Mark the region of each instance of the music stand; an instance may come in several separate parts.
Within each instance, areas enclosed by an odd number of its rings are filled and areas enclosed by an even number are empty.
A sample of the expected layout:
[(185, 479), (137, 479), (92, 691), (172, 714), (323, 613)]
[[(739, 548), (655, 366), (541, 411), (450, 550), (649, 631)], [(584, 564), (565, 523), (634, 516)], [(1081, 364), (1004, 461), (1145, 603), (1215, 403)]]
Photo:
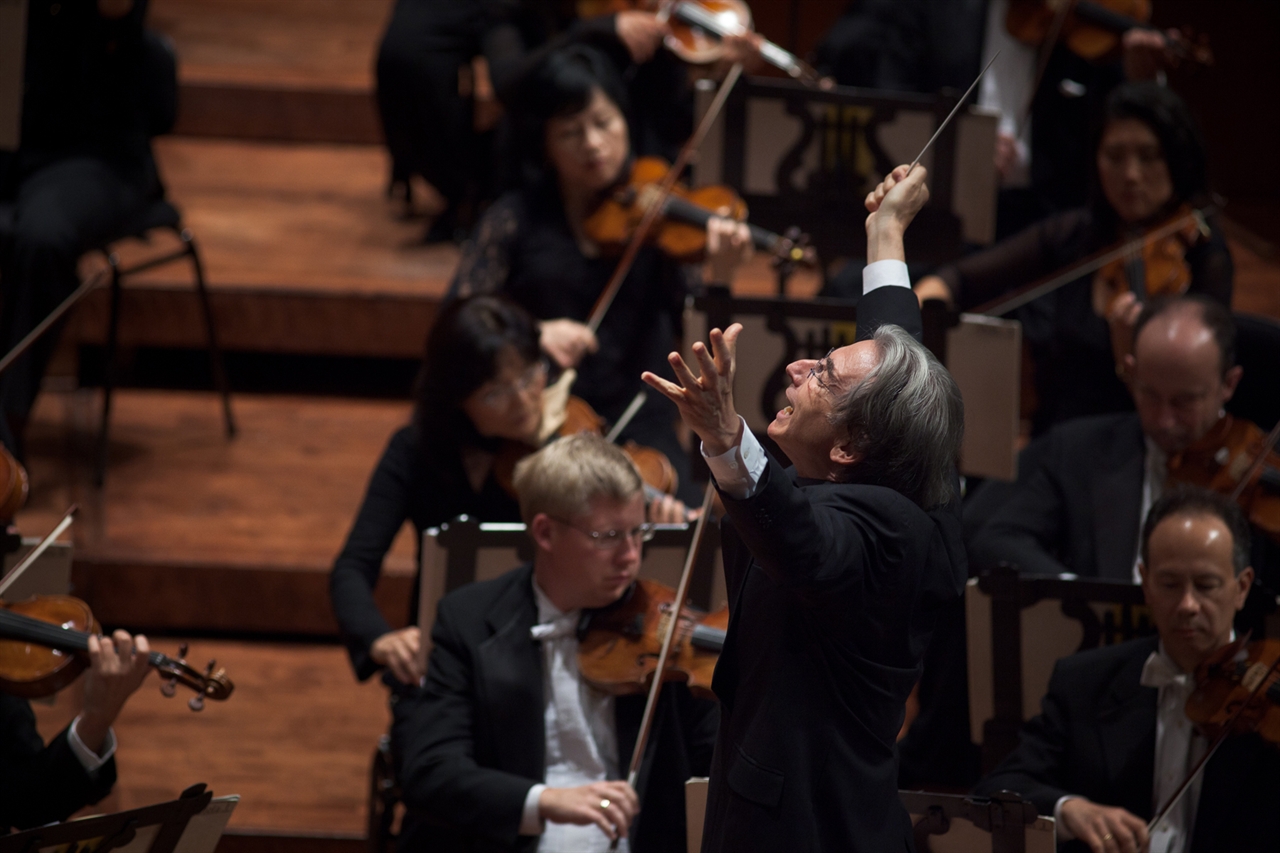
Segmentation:
[[(212, 853), (238, 798), (221, 798), (210, 808), (213, 796), (203, 783), (188, 787), (176, 800), (111, 814), (69, 821), (0, 837), (0, 853), (36, 853), (54, 848), (64, 849), (66, 853), (108, 853)], [(184, 838), (193, 819), (207, 810), (211, 825), (199, 826), (201, 839)]]
[[(899, 791), (900, 799), (912, 818), (916, 849), (921, 853), (932, 851), (963, 850), (972, 853), (989, 850), (993, 853), (1053, 853), (1056, 849), (1056, 828), (1052, 818), (1040, 817), (1034, 805), (1010, 791), (1000, 791), (988, 798), (915, 791)], [(945, 838), (954, 832), (955, 837)]]

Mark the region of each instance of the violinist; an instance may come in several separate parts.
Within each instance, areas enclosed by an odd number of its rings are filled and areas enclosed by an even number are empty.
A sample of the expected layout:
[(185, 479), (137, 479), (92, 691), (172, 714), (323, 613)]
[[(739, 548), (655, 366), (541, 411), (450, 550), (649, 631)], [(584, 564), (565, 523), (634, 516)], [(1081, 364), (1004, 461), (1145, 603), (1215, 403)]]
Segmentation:
[(1186, 711), (1187, 699), (1196, 686), (1196, 667), (1233, 639), (1232, 621), (1244, 602), (1254, 573), (1248, 565), (1250, 528), (1239, 509), (1222, 496), (1190, 488), (1166, 495), (1153, 505), (1143, 527), (1140, 569), (1143, 593), (1159, 636), (1079, 653), (1057, 662), (1040, 715), (1025, 723), (1018, 748), (977, 787), (980, 794), (1009, 788), (1034, 802), (1042, 815), (1055, 815), (1059, 840), (1076, 839), (1070, 849), (1088, 849), (1098, 853), (1196, 853), (1274, 850), (1280, 830), (1280, 751), (1256, 734), (1230, 736), (1208, 762), (1201, 776), (1148, 838), (1147, 822), (1168, 800), (1207, 749), (1207, 740), (1193, 728)]
[[(541, 320), (541, 346), (561, 368), (575, 366), (579, 374), (572, 390), (607, 420), (616, 421), (643, 386), (638, 377), (645, 369), (672, 376), (664, 358), (679, 335), (684, 299), (691, 283), (688, 270), (653, 247), (643, 247), (596, 336), (584, 323), (616, 267), (617, 259), (605, 256), (583, 231), (583, 223), (601, 196), (630, 174), (632, 147), (627, 111), (628, 97), (616, 67), (600, 52), (579, 44), (552, 53), (525, 78), (511, 114), (525, 160), (526, 186), (501, 197), (485, 214), (465, 250), (450, 291), (452, 297), (501, 292)], [(661, 395), (652, 394), (621, 436), (664, 452), (677, 468), (682, 490), (677, 495), (690, 504), (697, 499), (685, 451), (675, 435), (676, 410)], [(730, 282), (739, 263), (751, 253), (748, 229), (715, 219), (709, 225), (707, 276), (715, 282)]]
[(638, 577), (643, 542), (650, 537), (639, 474), (621, 450), (598, 436), (580, 434), (561, 439), (519, 462), (514, 479), (522, 516), (536, 548), (533, 563), (451, 593), (441, 601), (431, 635), (432, 647), (424, 686), (401, 696), (394, 705), (393, 741), (406, 812), (399, 850), (608, 851), (615, 838), (621, 851), (685, 850), (684, 781), (707, 772), (716, 730), (716, 704), (693, 697), (685, 684), (665, 684), (635, 791), (623, 779), (640, 723), (643, 695), (611, 697), (582, 681), (576, 659), (583, 612), (610, 606), (623, 597)]
[[(520, 519), (517, 501), (499, 482), (494, 462), (506, 442), (538, 446), (547, 436), (547, 369), (539, 349), (537, 324), (521, 307), (500, 298), (487, 296), (456, 301), (442, 310), (429, 335), (411, 423), (394, 433), (370, 479), (364, 499), (330, 576), (330, 597), (357, 676), (363, 680), (381, 668), (402, 684), (416, 683), (421, 676), (417, 626), (392, 630), (372, 597), (385, 556), (404, 522), (411, 521), (419, 540), (424, 530), (465, 514), (484, 522), (514, 522)], [(658, 499), (651, 508), (656, 522), (683, 519), (685, 507), (677, 501)]]
[(136, 691), (151, 670), (147, 662), (148, 643), (146, 637), (117, 630), (111, 637), (89, 637), (90, 668), (85, 675), (82, 712), (47, 745), (42, 741), (28, 700), (0, 692), (0, 836), (12, 828), (27, 829), (67, 818), (74, 812), (105, 797), (116, 781), (115, 753), (117, 742), (111, 727), (128, 698)]
[[(1115, 414), (1079, 419), (1056, 427), (1027, 447), (1020, 457), (1018, 482), (1011, 488), (989, 484), (972, 497), (986, 502), (988, 490), (1002, 494), (987, 523), (972, 533), (968, 552), (974, 565), (984, 567), (1006, 561), (1031, 574), (1065, 573), (1137, 582), (1138, 533), (1148, 509), (1171, 484), (1171, 462), (1235, 422), (1223, 408), (1231, 398), (1244, 371), (1235, 362), (1235, 328), (1230, 315), (1219, 303), (1200, 294), (1149, 302), (1137, 322), (1132, 354), (1127, 360), (1136, 414)], [(1254, 564), (1270, 587), (1272, 567)], [(1217, 454), (1216, 443), (1207, 454)]]
[(954, 380), (920, 343), (920, 309), (909, 288), (903, 246), (904, 231), (928, 198), (924, 169), (900, 166), (867, 198), (868, 259), (859, 309), (858, 342), (818, 359), (789, 364), (788, 403), (769, 426), (769, 434), (795, 465), (786, 470), (765, 452), (732, 405), (735, 350), (741, 325), (711, 332), (711, 347), (694, 344), (698, 376), (673, 352), (670, 357), (679, 386), (648, 373), (644, 379), (676, 401), (687, 424), (698, 436), (728, 515), (722, 541), (731, 619), (712, 685), (721, 703), (721, 722), (709, 789), (703, 851), (911, 850), (911, 825), (898, 797), (896, 741), (908, 695), (919, 677), (922, 658), (940, 612), (960, 598), (967, 573), (960, 531), (956, 468), (963, 425), (963, 406)]
[[(1173, 92), (1152, 83), (1122, 84), (1109, 96), (1096, 145), (1092, 204), (1052, 216), (985, 251), (975, 254), (920, 280), (914, 287), (921, 299), (940, 298), (966, 311), (1083, 259), (1095, 251), (1141, 234), (1186, 204), (1201, 204), (1207, 188), (1204, 148), (1186, 105)], [(1054, 424), (1073, 417), (1131, 410), (1132, 403), (1123, 382), (1116, 376), (1117, 356), (1112, 347), (1111, 308), (1100, 276), (1085, 276), (1023, 307), (1014, 316), (1022, 322), (1034, 361), (1037, 408), (1032, 431), (1038, 435)], [(1185, 250), (1185, 264), (1189, 271), (1189, 292), (1206, 294), (1228, 307), (1232, 295), (1233, 265), (1222, 233), (1211, 216), (1209, 238)], [(1150, 295), (1145, 279), (1124, 281), (1141, 302)], [(1124, 314), (1113, 319), (1127, 327), (1134, 315)]]

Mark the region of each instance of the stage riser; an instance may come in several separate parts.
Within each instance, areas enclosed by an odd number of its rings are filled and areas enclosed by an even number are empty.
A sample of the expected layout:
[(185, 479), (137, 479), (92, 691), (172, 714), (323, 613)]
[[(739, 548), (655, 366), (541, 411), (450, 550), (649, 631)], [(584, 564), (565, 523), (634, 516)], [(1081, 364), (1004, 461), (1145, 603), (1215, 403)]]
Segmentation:
[(173, 134), (192, 136), (299, 142), (381, 144), (383, 136), (373, 94), (367, 91), (330, 91), (309, 89), (236, 86), (184, 83), (179, 88), (179, 111)]
[[(339, 631), (330, 606), (327, 572), (271, 566), (233, 568), (195, 565), (171, 566), (93, 559), (77, 559), (72, 568), (73, 593), (88, 602), (101, 625), (144, 631), (193, 634), (335, 638)], [(406, 625), (413, 579), (402, 575), (383, 576), (374, 596), (392, 628)]]
[(277, 835), (255, 835), (243, 831), (225, 833), (216, 849), (218, 853), (364, 853), (367, 849), (367, 840), (360, 838), (320, 837)]
[[(384, 295), (279, 292), (251, 289), (221, 289), (210, 296), (219, 345), (227, 350), (385, 358), (419, 358), (439, 303), (433, 298)], [(121, 346), (196, 348), (205, 346), (206, 334), (198, 299), (192, 288), (129, 287), (122, 292), (119, 337)], [(104, 290), (93, 293), (76, 309), (62, 340), (72, 344), (105, 344), (109, 314), (108, 292)]]

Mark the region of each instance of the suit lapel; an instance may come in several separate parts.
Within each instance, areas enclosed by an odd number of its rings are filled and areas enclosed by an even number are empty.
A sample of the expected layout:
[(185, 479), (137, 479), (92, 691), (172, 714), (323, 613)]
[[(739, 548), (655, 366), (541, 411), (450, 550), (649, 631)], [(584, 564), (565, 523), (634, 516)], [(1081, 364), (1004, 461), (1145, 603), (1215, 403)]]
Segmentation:
[(1134, 645), (1134, 655), (1119, 669), (1099, 707), (1097, 728), (1106, 774), (1105, 783), (1112, 797), (1102, 801), (1122, 806), (1139, 817), (1150, 818), (1152, 811), (1157, 707), (1157, 690), (1140, 685), (1141, 672), (1146, 659), (1157, 646), (1156, 637)]
[(1094, 477), (1092, 501), (1095, 564), (1098, 577), (1127, 581), (1132, 581), (1139, 532), (1145, 459), (1145, 449), (1136, 416), (1130, 428), (1125, 430), (1113, 446), (1102, 451), (1102, 459)]
[(492, 739), (496, 749), (495, 758), (501, 769), (530, 778), (543, 779), (545, 774), (545, 699), (543, 693), (542, 658), (539, 645), (530, 637), (530, 628), (536, 621), (537, 611), (531, 584), (532, 569), (527, 568), (516, 576), (513, 583), (485, 617), (493, 634), (478, 646), (476, 654), (477, 688), (481, 693), (478, 705), (487, 709)]

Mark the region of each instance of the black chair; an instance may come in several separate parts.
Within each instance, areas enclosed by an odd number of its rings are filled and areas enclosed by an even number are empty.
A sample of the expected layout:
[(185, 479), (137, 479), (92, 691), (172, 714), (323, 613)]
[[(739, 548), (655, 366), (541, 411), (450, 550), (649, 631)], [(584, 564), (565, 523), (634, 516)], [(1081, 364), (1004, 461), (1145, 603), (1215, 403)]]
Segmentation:
[[(204, 322), (214, 384), (221, 397), (225, 427), (228, 438), (235, 437), (236, 427), (231, 407), (229, 387), (221, 352), (218, 346), (212, 312), (202, 264), (193, 234), (182, 226), (180, 213), (172, 204), (161, 198), (154, 201), (135, 219), (123, 225), (115, 237), (99, 248), (109, 264), (111, 272), (108, 322), (102, 408), (96, 455), (95, 482), (100, 487), (104, 484), (109, 444), (109, 423), (113, 392), (118, 380), (117, 352), (122, 287), (125, 277), (184, 259), (189, 260)], [(131, 236), (145, 240), (152, 230), (171, 230), (178, 236), (181, 246), (177, 249), (124, 266), (112, 245)]]

